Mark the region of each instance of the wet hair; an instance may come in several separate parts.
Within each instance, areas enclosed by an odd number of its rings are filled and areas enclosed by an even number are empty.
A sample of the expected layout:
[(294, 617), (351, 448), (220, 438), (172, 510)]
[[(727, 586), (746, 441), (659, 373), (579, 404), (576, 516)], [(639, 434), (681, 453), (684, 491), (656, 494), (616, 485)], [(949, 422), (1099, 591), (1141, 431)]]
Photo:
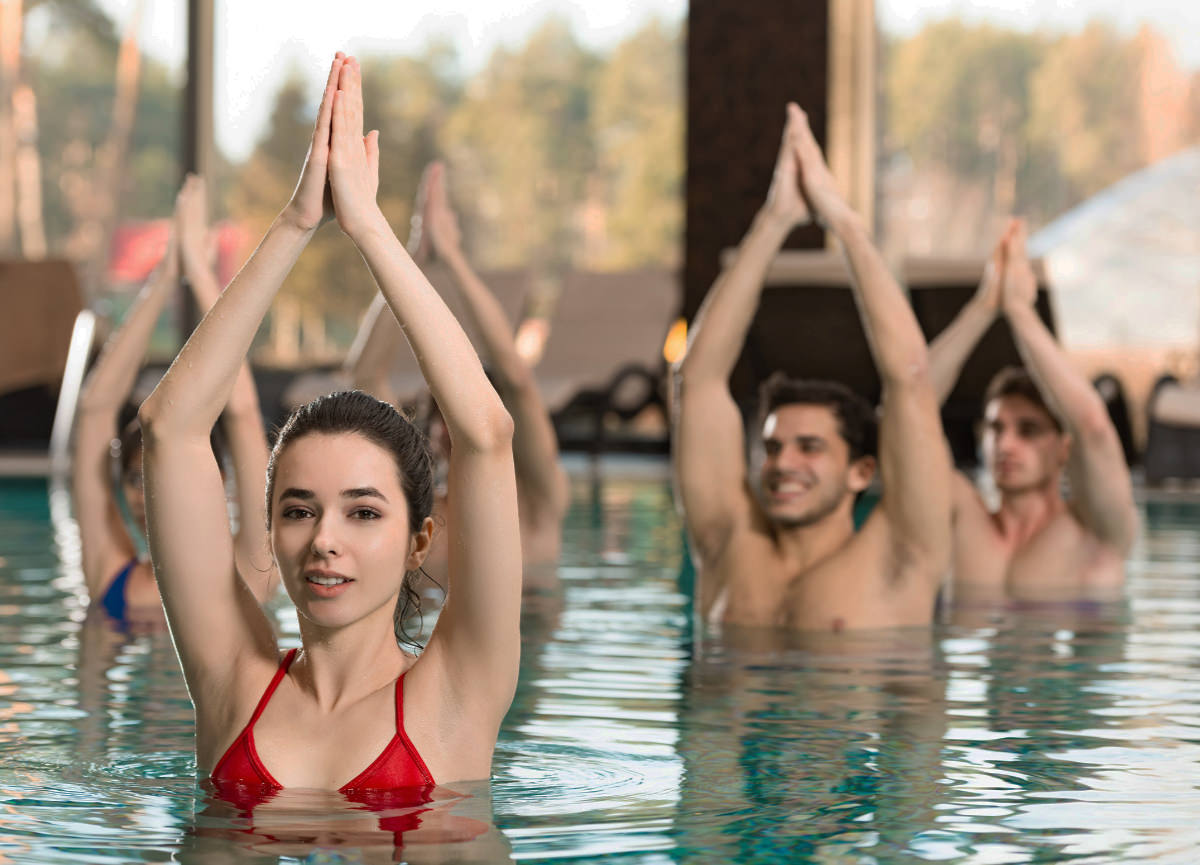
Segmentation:
[(841, 383), (828, 380), (800, 379), (791, 378), (781, 372), (775, 372), (760, 386), (758, 428), (762, 427), (768, 416), (782, 406), (793, 405), (817, 405), (830, 409), (837, 419), (839, 434), (848, 446), (851, 462), (865, 456), (875, 456), (877, 451), (878, 424), (875, 411), (868, 401)]
[(1046, 403), (1038, 387), (1026, 369), (1014, 366), (1007, 366), (998, 371), (990, 381), (985, 392), (984, 401), (985, 409), (993, 400), (1008, 396), (1019, 396), (1032, 403), (1047, 414), (1059, 434), (1065, 432), (1059, 419)]
[(117, 461), (119, 470), (119, 475), (122, 479), (130, 470), (134, 456), (141, 450), (143, 443), (142, 432), (138, 421), (135, 417), (123, 428), (114, 442), (113, 455)]
[[(280, 429), (270, 455), (266, 474), (266, 499), (267, 529), (271, 528), (275, 473), (280, 455), (291, 443), (307, 435), (352, 433), (359, 435), (388, 452), (393, 457), (407, 504), (410, 533), (416, 534), (433, 510), (434, 488), (433, 460), (426, 437), (412, 421), (390, 404), (356, 390), (321, 396), (295, 410)], [(411, 615), (420, 614), (420, 598), (414, 586), (417, 571), (406, 572), (393, 618), (397, 640), (418, 646), (404, 625)]]
[[(116, 464), (117, 476), (118, 481), (122, 481), (133, 467), (133, 459), (143, 448), (143, 439), (139, 421), (136, 415), (126, 423), (112, 443), (110, 453)], [(227, 451), (224, 437), (219, 424), (214, 426), (210, 436), (210, 444), (220, 466), (226, 465), (223, 458)]]

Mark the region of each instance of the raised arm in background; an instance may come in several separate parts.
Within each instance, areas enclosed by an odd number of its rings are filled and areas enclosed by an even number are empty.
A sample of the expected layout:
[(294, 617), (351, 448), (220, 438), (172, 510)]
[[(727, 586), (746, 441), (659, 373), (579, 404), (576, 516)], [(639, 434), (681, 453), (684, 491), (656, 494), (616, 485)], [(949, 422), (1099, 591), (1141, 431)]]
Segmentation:
[[(370, 394), (381, 400), (395, 405), (402, 396), (394, 392), (390, 380), (391, 365), (398, 352), (405, 350), (406, 342), (400, 327), (381, 293), (376, 294), (362, 320), (354, 341), (346, 357), (343, 367), (354, 387)], [(428, 197), (430, 170), (427, 166), (421, 179), (413, 208), (407, 249), (417, 267), (424, 267), (428, 263), (432, 247), (429, 232), (425, 223), (426, 202)]]
[(1077, 371), (1036, 312), (1037, 281), (1026, 251), (1027, 229), (1022, 221), (1009, 233), (1003, 289), (1003, 310), (1011, 325), (1022, 359), (1048, 405), (1058, 416), (1072, 440), (1067, 468), (1071, 491), (1071, 507), (1082, 524), (1122, 555), (1127, 554), (1136, 536), (1137, 522), (1131, 479), (1120, 440), (1112, 424), (1105, 404), (1093, 386)]
[(72, 480), (72, 497), (81, 540), (83, 569), (88, 592), (93, 601), (101, 597), (118, 572), (137, 555), (137, 548), (122, 517), (114, 486), (111, 447), (119, 432), (117, 427), (121, 410), (129, 399), (155, 325), (173, 289), (178, 284), (179, 262), (175, 232), (172, 228), (164, 256), (130, 308), (121, 327), (114, 332), (89, 375), (79, 401), (74, 430)]
[(471, 267), (462, 250), (460, 231), (448, 197), (445, 168), (441, 163), (433, 163), (426, 172), (427, 202), (424, 224), (438, 259), (447, 264), (462, 298), (468, 320), (482, 341), (482, 350), (499, 393), (514, 420), (514, 455), (518, 486), (521, 495), (522, 521), (557, 529), (567, 509), (568, 499), (567, 477), (560, 463), (556, 432), (531, 369), (517, 351), (511, 326), (499, 302)]
[(335, 103), (329, 181), (339, 225), (358, 247), (403, 331), (445, 420), (452, 444), (448, 474), (449, 573), (451, 589), (425, 651), (412, 673), (413, 696), (425, 695), (451, 712), (440, 725), (441, 747), (460, 749), (453, 759), (460, 764), (482, 761), (484, 755), (470, 750), (486, 747), (488, 766), (495, 738), (455, 739), (464, 719), (498, 728), (515, 692), (519, 660), (522, 563), (513, 451), (513, 421), (488, 379), (467, 335), (392, 231), (377, 204), (378, 148), (363, 135), (361, 78), (356, 62), (345, 67)]
[(882, 384), (879, 442), (879, 466), (883, 487), (881, 506), (891, 528), (892, 561), (898, 573), (920, 574), (936, 582), (944, 575), (951, 556), (950, 507), (952, 464), (941, 425), (937, 395), (930, 367), (926, 342), (907, 299), (878, 252), (863, 221), (843, 199), (802, 111), (789, 105), (802, 191), (810, 208), (840, 242), (850, 268), (855, 295), (866, 335)]
[(1006, 242), (1016, 223), (1011, 221), (997, 243), (985, 267), (984, 275), (976, 292), (954, 319), (929, 345), (929, 363), (939, 405), (944, 404), (953, 390), (965, 364), (982, 338), (1001, 313), (1001, 288), (1004, 272)]
[[(267, 534), (264, 491), (268, 454), (267, 441), (257, 392), (248, 362), (243, 361), (221, 419), (232, 458), (238, 509), (238, 531), (234, 538), (238, 571), (260, 603), (268, 599), (271, 589), (278, 587)], [(221, 293), (219, 282), (212, 268), (208, 245), (208, 230), (205, 182), (199, 175), (188, 175), (176, 200), (175, 221), (183, 273), (195, 298), (198, 309), (205, 313), (215, 304)]]
[(228, 401), (251, 343), (279, 287), (318, 227), (334, 215), (326, 181), (332, 110), (343, 58), (340, 52), (330, 71), (306, 161), (290, 201), (272, 223), (263, 240), (190, 337), (173, 364), (139, 412), (145, 443), (144, 467), (151, 555), (174, 641), (197, 714), (197, 754), (202, 766), (211, 766), (227, 732), (245, 721), (244, 709), (255, 704), (278, 667), (278, 649), (269, 621), (238, 572), (220, 472), (208, 441), (210, 431)]
[[(729, 380), (757, 310), (767, 269), (792, 229), (811, 218), (798, 186), (798, 165), (795, 153), (796, 116), (791, 105), (766, 201), (740, 244), (732, 264), (720, 274), (709, 291), (692, 327), (687, 352), (674, 371), (676, 395), (672, 450), (676, 485), (691, 543), (704, 562), (719, 560), (738, 527), (750, 526), (757, 508), (748, 480), (741, 415), (729, 389)], [(724, 587), (716, 584), (712, 574), (702, 570), (697, 593), (702, 616), (706, 617)]]

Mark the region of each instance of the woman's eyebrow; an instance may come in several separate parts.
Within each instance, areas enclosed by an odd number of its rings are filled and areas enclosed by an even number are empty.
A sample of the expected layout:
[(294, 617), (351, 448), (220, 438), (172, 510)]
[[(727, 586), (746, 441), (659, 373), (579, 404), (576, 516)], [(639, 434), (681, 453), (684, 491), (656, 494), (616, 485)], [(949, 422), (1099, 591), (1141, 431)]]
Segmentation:
[(378, 498), (385, 502), (389, 501), (379, 490), (373, 487), (357, 487), (343, 490), (341, 494), (342, 498), (356, 498), (371, 497)]

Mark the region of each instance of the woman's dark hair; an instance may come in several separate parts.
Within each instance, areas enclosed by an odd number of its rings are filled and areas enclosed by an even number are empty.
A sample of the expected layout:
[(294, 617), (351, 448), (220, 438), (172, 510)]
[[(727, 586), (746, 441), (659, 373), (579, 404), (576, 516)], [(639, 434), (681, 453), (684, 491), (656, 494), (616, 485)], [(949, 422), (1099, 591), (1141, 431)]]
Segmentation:
[[(426, 437), (412, 421), (392, 406), (360, 391), (346, 391), (319, 397), (295, 410), (280, 429), (270, 455), (266, 478), (266, 502), (267, 528), (271, 527), (275, 473), (279, 457), (289, 444), (306, 435), (352, 433), (359, 435), (390, 453), (395, 461), (402, 489), (407, 500), (410, 533), (417, 533), (432, 512), (434, 495), (433, 461)], [(397, 639), (412, 645), (418, 644), (407, 632), (404, 624), (411, 615), (420, 613), (420, 597), (413, 585), (417, 572), (407, 572), (393, 618)]]
[[(129, 420), (122, 428), (110, 448), (110, 454), (116, 463), (118, 483), (133, 469), (133, 459), (140, 451), (143, 445), (143, 440), (140, 424), (134, 412)], [(220, 465), (225, 465), (224, 456), (227, 452), (224, 437), (219, 424), (214, 426), (210, 436), (210, 445)]]

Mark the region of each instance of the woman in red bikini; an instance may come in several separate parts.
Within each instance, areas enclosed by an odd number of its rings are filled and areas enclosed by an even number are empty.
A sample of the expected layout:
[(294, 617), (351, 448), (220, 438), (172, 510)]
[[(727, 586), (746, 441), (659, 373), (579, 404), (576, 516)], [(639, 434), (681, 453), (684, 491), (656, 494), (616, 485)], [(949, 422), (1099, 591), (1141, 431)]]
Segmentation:
[[(145, 438), (144, 471), (151, 555), (168, 619), (196, 712), (198, 765), (221, 788), (250, 788), (266, 794), (288, 787), (335, 790), (367, 800), (380, 791), (488, 777), (497, 733), (514, 693), (518, 670), (521, 557), (510, 417), (489, 383), (467, 336), (396, 238), (377, 205), (378, 133), (363, 136), (361, 82), (358, 61), (339, 54), (332, 63), (310, 149), (295, 191), (247, 263), (189, 340), (139, 414)], [(267, 473), (267, 508), (271, 545), (283, 584), (298, 609), (302, 647), (281, 657), (272, 629), (237, 569), (218, 472), (206, 439), (272, 299), (314, 231), (334, 216), (362, 254), (401, 325), (446, 418), (453, 446), (450, 459), (449, 564), (453, 590), (419, 659), (400, 649), (397, 624), (408, 584), (430, 547), (432, 478), (428, 449), (413, 425), (390, 406), (359, 393), (327, 395), (297, 410), (279, 434)]]

